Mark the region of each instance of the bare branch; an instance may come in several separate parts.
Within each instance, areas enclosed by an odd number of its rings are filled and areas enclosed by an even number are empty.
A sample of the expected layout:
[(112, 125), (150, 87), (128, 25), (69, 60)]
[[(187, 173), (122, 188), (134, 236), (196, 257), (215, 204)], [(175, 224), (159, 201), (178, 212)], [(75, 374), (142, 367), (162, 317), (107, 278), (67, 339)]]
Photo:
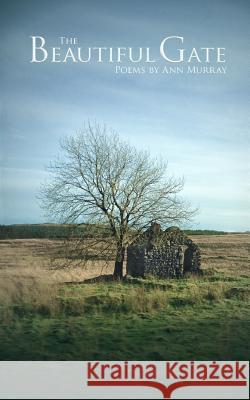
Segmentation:
[(44, 209), (56, 219), (64, 222), (80, 224), (84, 223), (99, 224), (108, 224), (116, 245), (116, 265), (122, 265), (125, 247), (129, 244), (135, 234), (150, 225), (152, 221), (156, 221), (166, 226), (172, 223), (178, 224), (191, 218), (195, 212), (190, 206), (179, 197), (184, 185), (183, 179), (176, 179), (167, 175), (167, 164), (162, 161), (152, 158), (148, 152), (138, 150), (125, 141), (121, 140), (117, 134), (99, 125), (88, 122), (81, 131), (74, 136), (67, 137), (61, 144), (63, 158), (58, 159), (49, 168), (52, 175), (52, 180), (41, 188), (41, 196)]

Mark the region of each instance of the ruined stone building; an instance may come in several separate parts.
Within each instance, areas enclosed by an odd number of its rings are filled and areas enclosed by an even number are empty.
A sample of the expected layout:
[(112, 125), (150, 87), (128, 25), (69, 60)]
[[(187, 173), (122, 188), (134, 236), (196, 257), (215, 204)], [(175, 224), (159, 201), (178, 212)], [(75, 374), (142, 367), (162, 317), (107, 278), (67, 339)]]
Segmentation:
[(149, 229), (142, 234), (129, 245), (127, 251), (127, 274), (134, 276), (143, 276), (146, 274), (152, 274), (164, 278), (178, 278), (184, 276), (187, 272), (192, 273), (196, 273), (200, 272), (200, 251), (197, 245), (190, 239), (177, 227), (171, 227), (163, 231), (158, 223), (153, 223)]

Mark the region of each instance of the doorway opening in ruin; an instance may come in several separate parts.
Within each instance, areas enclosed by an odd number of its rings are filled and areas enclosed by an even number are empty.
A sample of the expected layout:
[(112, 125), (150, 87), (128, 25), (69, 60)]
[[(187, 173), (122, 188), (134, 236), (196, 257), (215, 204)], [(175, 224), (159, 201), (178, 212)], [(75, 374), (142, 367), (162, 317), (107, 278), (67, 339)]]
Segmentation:
[(188, 246), (184, 252), (183, 270), (183, 272), (184, 274), (191, 271), (192, 269), (192, 261), (193, 253), (192, 248), (191, 250)]

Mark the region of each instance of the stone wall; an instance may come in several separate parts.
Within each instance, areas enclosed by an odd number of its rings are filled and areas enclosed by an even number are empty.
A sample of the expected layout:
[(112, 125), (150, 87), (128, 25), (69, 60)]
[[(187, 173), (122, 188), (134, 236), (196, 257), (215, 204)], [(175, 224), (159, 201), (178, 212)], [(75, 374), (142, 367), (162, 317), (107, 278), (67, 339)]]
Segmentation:
[(127, 252), (127, 274), (134, 276), (143, 276), (146, 274), (152, 274), (164, 278), (177, 278), (181, 277), (186, 273), (198, 273), (200, 270), (200, 252), (198, 246), (181, 231), (177, 228), (173, 227), (166, 230), (165, 232), (161, 230), (159, 224), (155, 224), (128, 247)]
[(183, 250), (181, 246), (170, 246), (165, 245), (159, 249), (155, 248), (145, 254), (144, 274), (151, 274), (156, 275), (163, 278), (178, 278), (182, 276), (183, 272)]

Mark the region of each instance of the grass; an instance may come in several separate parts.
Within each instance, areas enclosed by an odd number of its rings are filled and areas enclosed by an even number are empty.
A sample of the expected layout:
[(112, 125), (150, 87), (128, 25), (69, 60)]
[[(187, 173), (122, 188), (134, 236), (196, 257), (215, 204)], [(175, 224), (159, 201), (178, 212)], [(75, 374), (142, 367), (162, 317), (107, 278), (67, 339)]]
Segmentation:
[(73, 284), (61, 287), (52, 285), (48, 291), (48, 284), (32, 284), (32, 291), (19, 285), (15, 291), (15, 295), (1, 306), (0, 313), (2, 324), (0, 331), (0, 349), (1, 359), (8, 360), (65, 360), (104, 359), (108, 360), (125, 359), (137, 360), (186, 359), (246, 359), (249, 354), (248, 341), (249, 323), (248, 319), (249, 291), (247, 287), (247, 278), (226, 282), (211, 281), (204, 279), (190, 279), (168, 282), (149, 279), (133, 282), (132, 278), (120, 283)]
[[(0, 272), (0, 360), (117, 360), (121, 359), (140, 360), (191, 359), (246, 360), (250, 354), (248, 335), (249, 329), (249, 270), (240, 257), (247, 257), (247, 241), (236, 239), (238, 246), (238, 259), (234, 246), (229, 246), (225, 253), (225, 244), (231, 243), (227, 235), (221, 235), (218, 241), (216, 237), (200, 238), (203, 255), (204, 276), (200, 277), (190, 276), (185, 279), (160, 280), (151, 276), (145, 279), (128, 277), (119, 283), (108, 279), (87, 279), (97, 275), (101, 267), (99, 263), (93, 263), (84, 270), (76, 268), (71, 270), (55, 271), (50, 269), (46, 256), (53, 246), (53, 253), (56, 246), (55, 242), (31, 241), (2, 241), (3, 256)], [(236, 256), (237, 270), (232, 270), (231, 255)], [(212, 244), (215, 263), (211, 265), (211, 247), (206, 247), (208, 243)]]

